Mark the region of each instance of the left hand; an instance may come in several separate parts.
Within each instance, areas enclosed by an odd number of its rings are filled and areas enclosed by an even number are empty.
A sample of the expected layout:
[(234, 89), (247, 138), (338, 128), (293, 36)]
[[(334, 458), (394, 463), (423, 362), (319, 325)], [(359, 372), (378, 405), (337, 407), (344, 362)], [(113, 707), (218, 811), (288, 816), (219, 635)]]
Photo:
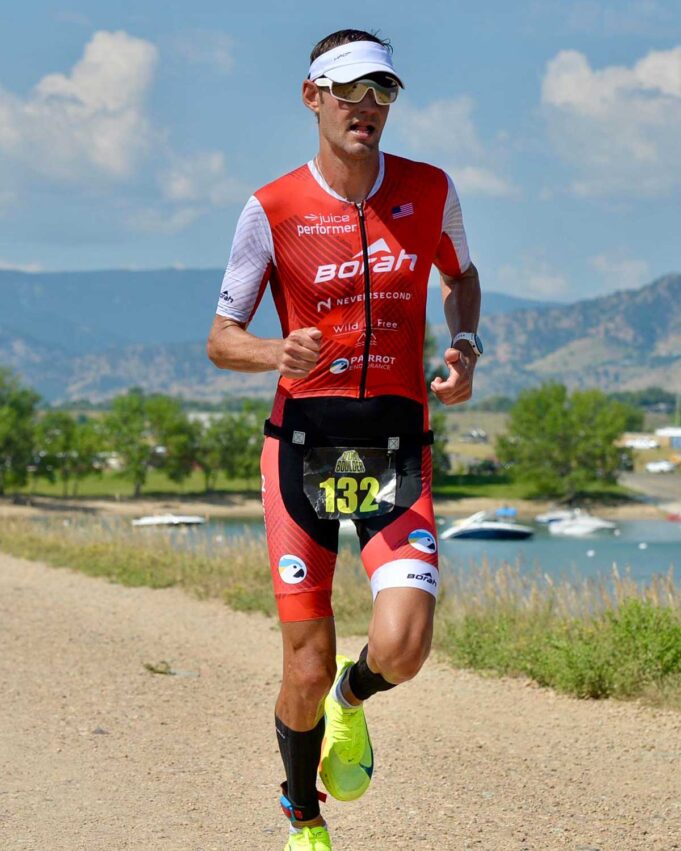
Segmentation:
[(472, 386), (473, 374), (477, 360), (474, 354), (466, 355), (458, 349), (448, 348), (443, 355), (445, 363), (449, 369), (449, 375), (445, 380), (438, 375), (431, 383), (431, 389), (442, 404), (451, 405), (464, 402), (470, 399), (472, 395)]

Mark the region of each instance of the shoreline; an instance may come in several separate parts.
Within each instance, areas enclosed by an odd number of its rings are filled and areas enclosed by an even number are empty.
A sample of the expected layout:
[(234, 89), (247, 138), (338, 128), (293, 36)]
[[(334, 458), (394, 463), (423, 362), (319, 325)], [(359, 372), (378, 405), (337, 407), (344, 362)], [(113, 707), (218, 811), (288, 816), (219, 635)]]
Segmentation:
[[(78, 515), (135, 517), (153, 514), (186, 513), (198, 514), (209, 519), (257, 519), (262, 517), (262, 506), (259, 498), (235, 494), (217, 496), (213, 499), (170, 497), (163, 499), (158, 497), (120, 500), (108, 499), (81, 499), (35, 496), (16, 503), (8, 496), (0, 497), (0, 518), (58, 515)], [(487, 497), (473, 497), (460, 499), (434, 498), (435, 515), (454, 518), (464, 517), (479, 511), (493, 511), (503, 504), (516, 508), (518, 520), (531, 520), (537, 515), (550, 509), (556, 504), (550, 500), (495, 499)], [(590, 511), (607, 519), (621, 520), (664, 519), (671, 506), (649, 501), (632, 501), (619, 504), (594, 503), (589, 506)]]

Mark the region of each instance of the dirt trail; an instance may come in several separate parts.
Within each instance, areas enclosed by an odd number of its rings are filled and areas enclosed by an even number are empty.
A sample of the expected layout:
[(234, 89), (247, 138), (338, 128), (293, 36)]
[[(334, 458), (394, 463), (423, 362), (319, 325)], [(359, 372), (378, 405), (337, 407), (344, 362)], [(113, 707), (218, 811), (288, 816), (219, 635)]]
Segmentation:
[[(7, 849), (117, 851), (121, 849), (197, 851), (284, 848), (286, 825), (276, 805), (276, 784), (282, 774), (271, 724), (279, 671), (277, 624), (262, 617), (236, 614), (219, 603), (196, 601), (178, 590), (132, 589), (0, 555), (0, 848)], [(487, 679), (430, 662), (417, 681), (375, 698), (367, 709), (377, 755), (375, 783), (360, 804), (331, 803), (325, 808), (337, 851), (436, 849), (627, 851), (681, 848), (681, 716), (622, 704), (577, 702), (516, 681)], [(162, 676), (149, 673), (142, 663), (163, 660), (199, 676)], [(345, 641), (342, 648), (355, 654), (361, 642)]]

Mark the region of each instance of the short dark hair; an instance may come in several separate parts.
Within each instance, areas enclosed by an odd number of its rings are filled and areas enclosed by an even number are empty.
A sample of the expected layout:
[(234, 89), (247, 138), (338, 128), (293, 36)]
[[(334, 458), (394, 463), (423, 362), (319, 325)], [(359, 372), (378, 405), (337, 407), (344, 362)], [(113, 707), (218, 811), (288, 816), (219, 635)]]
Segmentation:
[(345, 44), (358, 41), (370, 41), (380, 44), (392, 53), (392, 46), (389, 39), (382, 39), (375, 33), (353, 29), (343, 29), (335, 32), (327, 36), (318, 42), (312, 50), (310, 57), (310, 63), (314, 62), (319, 56), (328, 51)]

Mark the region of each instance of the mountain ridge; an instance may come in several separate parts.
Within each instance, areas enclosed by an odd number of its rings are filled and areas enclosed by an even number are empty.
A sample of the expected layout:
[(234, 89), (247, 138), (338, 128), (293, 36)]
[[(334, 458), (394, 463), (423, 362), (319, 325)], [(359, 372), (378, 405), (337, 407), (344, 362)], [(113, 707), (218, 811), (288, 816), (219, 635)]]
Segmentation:
[[(275, 375), (218, 371), (206, 358), (204, 341), (214, 314), (222, 271), (214, 269), (192, 270), (162, 269), (141, 271), (107, 270), (102, 272), (30, 273), (0, 270), (0, 363), (16, 369), (26, 382), (52, 402), (86, 397), (98, 402), (134, 384), (156, 392), (169, 392), (214, 402), (226, 394), (268, 395), (275, 385)], [(572, 387), (598, 386), (605, 390), (635, 389), (656, 384), (681, 391), (681, 275), (672, 272), (636, 290), (624, 290), (568, 304), (538, 302), (484, 290), (480, 332), (486, 350), (476, 374), (476, 397), (498, 393), (511, 394), (545, 380), (559, 380)], [(260, 336), (276, 336), (280, 329), (270, 295), (262, 303), (250, 329)], [(449, 333), (443, 322), (438, 289), (430, 291), (427, 312), (440, 350), (448, 344)]]

